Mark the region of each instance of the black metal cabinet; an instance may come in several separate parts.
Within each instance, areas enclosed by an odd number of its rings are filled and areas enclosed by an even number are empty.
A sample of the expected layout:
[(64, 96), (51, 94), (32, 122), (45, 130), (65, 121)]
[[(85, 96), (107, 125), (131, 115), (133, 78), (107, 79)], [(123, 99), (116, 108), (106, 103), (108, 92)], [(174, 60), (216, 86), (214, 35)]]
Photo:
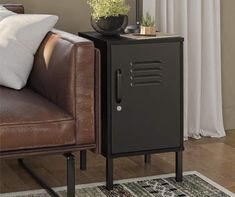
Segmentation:
[(104, 37), (97, 33), (92, 32), (88, 33), (80, 33), (79, 35), (94, 41), (96, 47), (100, 49), (101, 53), (102, 77), (101, 100), (102, 116), (102, 153), (107, 159), (107, 185), (110, 190), (113, 185), (113, 179), (112, 175), (113, 167), (113, 158), (123, 156), (142, 154), (148, 155), (152, 153), (163, 152), (176, 152), (176, 169), (178, 182), (182, 180), (182, 162), (183, 140), (183, 38), (179, 37), (175, 37), (155, 39), (137, 40), (120, 37)]

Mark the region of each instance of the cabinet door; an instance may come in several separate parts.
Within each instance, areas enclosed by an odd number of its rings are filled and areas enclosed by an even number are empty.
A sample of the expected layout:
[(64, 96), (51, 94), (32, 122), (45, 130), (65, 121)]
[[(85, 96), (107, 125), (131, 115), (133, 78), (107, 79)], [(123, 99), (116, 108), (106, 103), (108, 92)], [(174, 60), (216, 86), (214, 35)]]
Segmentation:
[(153, 44), (117, 45), (111, 46), (112, 98), (111, 128), (112, 130), (111, 136), (112, 140), (112, 154), (135, 152), (160, 149), (180, 147), (182, 140), (182, 82), (181, 47), (180, 43), (157, 43)]

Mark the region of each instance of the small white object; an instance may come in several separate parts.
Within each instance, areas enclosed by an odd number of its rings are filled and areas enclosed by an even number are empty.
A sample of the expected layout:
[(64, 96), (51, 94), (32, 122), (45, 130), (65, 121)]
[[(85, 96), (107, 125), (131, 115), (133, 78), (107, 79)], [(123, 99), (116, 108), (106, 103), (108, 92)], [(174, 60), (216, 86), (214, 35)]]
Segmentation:
[(120, 111), (118, 112), (122, 111), (122, 106), (117, 106), (117, 111)]

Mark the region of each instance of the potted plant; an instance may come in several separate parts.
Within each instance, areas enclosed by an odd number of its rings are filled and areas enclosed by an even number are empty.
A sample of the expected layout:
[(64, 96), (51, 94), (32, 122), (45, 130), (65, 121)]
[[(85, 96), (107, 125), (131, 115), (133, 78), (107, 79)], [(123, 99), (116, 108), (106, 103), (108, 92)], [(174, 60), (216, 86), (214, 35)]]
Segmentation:
[(149, 36), (154, 35), (152, 36), (156, 35), (155, 21), (154, 17), (153, 17), (147, 12), (145, 17), (142, 18), (140, 29), (140, 34), (143, 35), (147, 35)]
[(129, 6), (125, 4), (125, 0), (87, 0), (88, 4), (90, 5), (92, 10), (91, 19), (91, 23), (93, 28), (98, 32), (105, 35), (113, 35), (120, 34), (126, 27), (128, 23), (128, 19), (127, 12), (128, 14), (130, 8)]

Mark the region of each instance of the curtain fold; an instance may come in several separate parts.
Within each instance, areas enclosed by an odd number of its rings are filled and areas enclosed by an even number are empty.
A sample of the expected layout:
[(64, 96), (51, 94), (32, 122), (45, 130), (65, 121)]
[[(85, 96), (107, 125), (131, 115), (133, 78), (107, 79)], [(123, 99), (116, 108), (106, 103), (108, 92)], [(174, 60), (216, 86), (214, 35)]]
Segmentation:
[(157, 30), (177, 34), (182, 36), (185, 38), (184, 49), (184, 90), (185, 122), (184, 124), (185, 138), (192, 137), (198, 139), (202, 136), (221, 137), (225, 136), (225, 133), (223, 123), (222, 108), (221, 77), (221, 51), (220, 18), (220, 0), (157, 0), (154, 4), (152, 2), (144, 1), (144, 4), (148, 4), (148, 7), (152, 7), (149, 4), (156, 7), (156, 24)]

